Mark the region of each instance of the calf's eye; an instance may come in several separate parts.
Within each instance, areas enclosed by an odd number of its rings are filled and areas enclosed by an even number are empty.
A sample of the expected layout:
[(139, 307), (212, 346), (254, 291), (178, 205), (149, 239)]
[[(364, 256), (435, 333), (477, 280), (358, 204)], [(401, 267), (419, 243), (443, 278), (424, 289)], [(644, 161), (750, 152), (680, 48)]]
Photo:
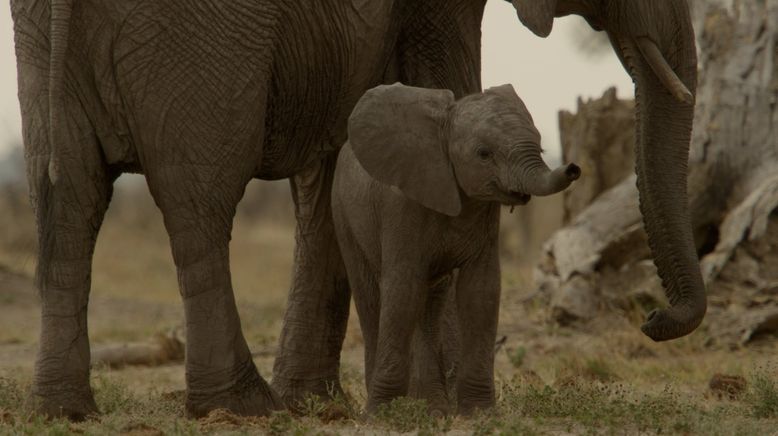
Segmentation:
[(478, 148), (477, 153), (478, 157), (482, 160), (487, 160), (491, 159), (492, 155), (492, 154), (491, 150), (484, 148)]

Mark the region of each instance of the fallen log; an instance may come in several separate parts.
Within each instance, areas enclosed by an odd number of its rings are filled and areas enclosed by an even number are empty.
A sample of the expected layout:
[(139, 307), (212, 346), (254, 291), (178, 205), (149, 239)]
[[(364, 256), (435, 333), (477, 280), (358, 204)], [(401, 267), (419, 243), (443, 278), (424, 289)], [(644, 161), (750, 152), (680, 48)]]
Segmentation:
[(143, 342), (107, 345), (97, 348), (92, 352), (91, 359), (92, 366), (107, 366), (111, 368), (119, 368), (130, 365), (147, 366), (157, 366), (170, 363), (183, 362), (185, 353), (184, 348), (184, 341), (181, 337), (179, 329), (173, 329), (167, 332), (155, 334), (152, 338)]

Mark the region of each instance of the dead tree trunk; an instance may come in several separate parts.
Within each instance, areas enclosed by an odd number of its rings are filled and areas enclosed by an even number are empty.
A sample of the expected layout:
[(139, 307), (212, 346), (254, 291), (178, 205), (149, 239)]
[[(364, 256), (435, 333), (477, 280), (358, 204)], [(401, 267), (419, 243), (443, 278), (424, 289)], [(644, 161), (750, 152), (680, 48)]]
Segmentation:
[(609, 88), (600, 99), (583, 102), (580, 98), (576, 115), (566, 111), (559, 112), (559, 124), (562, 149), (562, 162), (576, 163), (581, 169), (584, 176), (563, 193), (564, 199), (564, 224), (568, 223), (601, 193), (617, 184), (626, 177), (634, 172), (634, 154), (635, 134), (634, 101), (618, 100), (615, 88)]
[[(743, 343), (758, 333), (778, 328), (778, 109), (778, 2), (735, 2), (723, 0), (694, 1), (693, 10), (699, 53), (699, 84), (690, 159), (689, 191), (695, 237), (709, 296), (709, 312), (703, 327), (715, 342)], [(551, 295), (552, 315), (562, 323), (591, 319), (604, 310), (631, 312), (666, 303), (649, 253), (638, 207), (634, 176), (630, 176), (595, 199), (546, 243), (536, 273), (536, 279), (540, 287)], [(561, 124), (563, 128), (580, 123), (602, 122), (596, 118), (588, 120), (585, 106), (579, 113)], [(609, 166), (594, 161), (594, 173), (612, 171)], [(565, 149), (572, 149), (571, 135), (562, 134)], [(569, 202), (571, 214), (578, 211), (576, 202)], [(619, 149), (619, 143), (605, 148)]]

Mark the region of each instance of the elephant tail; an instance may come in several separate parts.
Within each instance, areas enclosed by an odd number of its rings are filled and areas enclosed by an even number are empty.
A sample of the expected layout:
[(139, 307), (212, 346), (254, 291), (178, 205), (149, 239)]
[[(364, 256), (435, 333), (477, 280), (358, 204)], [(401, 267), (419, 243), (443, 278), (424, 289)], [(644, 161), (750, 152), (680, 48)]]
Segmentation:
[(55, 228), (54, 209), (56, 205), (53, 197), (60, 174), (64, 169), (62, 163), (67, 131), (66, 123), (65, 89), (66, 65), (73, 0), (51, 0), (49, 38), (50, 42), (48, 86), (48, 134), (49, 152), (47, 168), (35, 169), (45, 171), (49, 174), (40, 174), (36, 177), (38, 200), (37, 208), (39, 239), (39, 254), (36, 280), (40, 289), (45, 289), (52, 256)]
[(57, 178), (62, 149), (61, 142), (65, 139), (61, 137), (66, 130), (63, 124), (66, 110), (64, 99), (65, 77), (65, 69), (70, 29), (70, 20), (73, 7), (73, 0), (51, 0), (50, 32), (50, 59), (48, 80), (49, 84), (49, 140), (51, 157), (49, 167), (49, 175), (55, 184)]

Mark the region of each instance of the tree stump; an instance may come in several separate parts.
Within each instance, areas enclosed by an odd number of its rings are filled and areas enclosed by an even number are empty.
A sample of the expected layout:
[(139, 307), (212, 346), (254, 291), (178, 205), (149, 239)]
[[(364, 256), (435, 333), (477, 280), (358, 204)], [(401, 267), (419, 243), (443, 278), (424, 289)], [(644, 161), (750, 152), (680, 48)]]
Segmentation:
[(608, 88), (602, 98), (583, 102), (579, 97), (576, 114), (565, 111), (559, 112), (559, 124), (562, 149), (562, 163), (576, 163), (581, 169), (584, 176), (564, 192), (564, 224), (568, 223), (585, 208), (602, 192), (614, 186), (634, 171), (635, 118), (634, 113), (634, 102), (630, 100), (621, 100), (616, 97), (616, 88)]

